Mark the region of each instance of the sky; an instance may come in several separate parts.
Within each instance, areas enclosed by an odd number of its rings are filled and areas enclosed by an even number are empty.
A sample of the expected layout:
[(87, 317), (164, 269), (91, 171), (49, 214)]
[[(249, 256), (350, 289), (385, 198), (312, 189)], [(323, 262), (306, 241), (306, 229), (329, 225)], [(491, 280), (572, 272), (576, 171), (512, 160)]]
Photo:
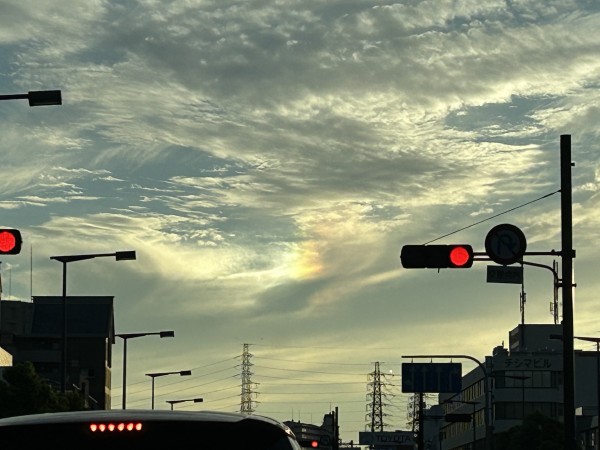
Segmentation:
[[(470, 270), (403, 269), (398, 258), (403, 244), (466, 243), (483, 252), (486, 234), (496, 225), (509, 223), (524, 231), (528, 251), (548, 252), (561, 249), (560, 135), (572, 136), (572, 192), (576, 335), (599, 336), (597, 250), (600, 240), (600, 127), (600, 4), (592, 0), (311, 0), (113, 0), (68, 1), (2, 0), (0, 7), (0, 95), (60, 88), (62, 106), (29, 107), (26, 100), (3, 101), (0, 107), (0, 227), (21, 229), (24, 241), (22, 254), (2, 258), (2, 300), (29, 301), (32, 295), (60, 295), (62, 266), (50, 256), (136, 250), (136, 262), (101, 258), (69, 264), (68, 295), (114, 295), (116, 333), (175, 331), (175, 339), (145, 337), (129, 341), (127, 360), (127, 407), (150, 408), (151, 382), (145, 373), (192, 369), (192, 376), (156, 378), (156, 408), (169, 409), (168, 400), (203, 397), (203, 404), (182, 403), (175, 408), (240, 411), (242, 346), (249, 344), (255, 412), (276, 418), (321, 424), (322, 416), (338, 406), (342, 439), (356, 441), (368, 422), (372, 374), (378, 364), (388, 393), (384, 406), (386, 430), (406, 429), (409, 394), (401, 392), (400, 368), (408, 355), (470, 355), (482, 361), (498, 345), (508, 346), (508, 332), (520, 323), (520, 285), (486, 283), (486, 261), (477, 261)], [(525, 323), (552, 324), (553, 274), (544, 268), (525, 267)], [(113, 347), (113, 408), (122, 405), (122, 341)], [(561, 257), (529, 256), (528, 261), (551, 267)], [(457, 360), (467, 372), (474, 363)]]

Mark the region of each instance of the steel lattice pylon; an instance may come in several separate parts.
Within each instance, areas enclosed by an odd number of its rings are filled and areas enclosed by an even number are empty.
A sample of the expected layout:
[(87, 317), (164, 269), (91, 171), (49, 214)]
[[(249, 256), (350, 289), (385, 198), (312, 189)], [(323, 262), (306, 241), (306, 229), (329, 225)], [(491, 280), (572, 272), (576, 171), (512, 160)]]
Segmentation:
[(251, 368), (253, 365), (250, 360), (253, 355), (249, 351), (249, 344), (243, 344), (242, 364), (241, 365), (242, 371), (241, 396), (240, 413), (250, 414), (255, 411), (254, 406), (255, 403), (253, 397), (256, 393), (253, 389), (253, 384), (251, 380), (252, 373)]
[(370, 418), (370, 432), (376, 432), (383, 431), (386, 424), (383, 419), (385, 415), (383, 411), (384, 404), (383, 399), (386, 395), (382, 393), (382, 385), (385, 384), (385, 376), (382, 382), (382, 375), (380, 371), (380, 363), (375, 361), (375, 367), (373, 372), (369, 376), (371, 380), (368, 384), (368, 387), (371, 388), (371, 392), (367, 395), (371, 402), (369, 403), (370, 411), (367, 415), (367, 418)]

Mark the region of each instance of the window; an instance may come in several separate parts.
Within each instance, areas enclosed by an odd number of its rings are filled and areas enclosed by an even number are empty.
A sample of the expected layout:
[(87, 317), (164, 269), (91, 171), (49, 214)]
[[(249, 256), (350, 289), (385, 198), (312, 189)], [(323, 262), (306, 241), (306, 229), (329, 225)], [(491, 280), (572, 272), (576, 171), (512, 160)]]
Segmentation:
[(498, 371), (494, 373), (495, 383), (495, 388), (556, 388), (561, 384), (562, 380), (559, 372), (554, 371), (534, 370), (528, 371)]
[(562, 404), (549, 402), (498, 402), (494, 404), (494, 415), (496, 420), (519, 420), (523, 419), (523, 412), (526, 417), (535, 412), (538, 412), (548, 417), (555, 418), (562, 416), (563, 413)]

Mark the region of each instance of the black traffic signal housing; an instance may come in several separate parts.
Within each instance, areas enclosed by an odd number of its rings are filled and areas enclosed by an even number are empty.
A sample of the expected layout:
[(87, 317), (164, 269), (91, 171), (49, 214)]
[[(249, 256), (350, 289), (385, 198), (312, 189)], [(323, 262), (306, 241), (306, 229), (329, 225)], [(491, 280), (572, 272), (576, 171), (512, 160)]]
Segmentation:
[(467, 413), (468, 414), (455, 413), (445, 414), (445, 421), (450, 423), (454, 423), (461, 422), (468, 423), (472, 421), (472, 415)]
[(319, 446), (319, 441), (316, 439), (310, 439), (298, 438), (297, 440), (300, 446), (304, 449), (318, 448)]
[(403, 245), (400, 257), (403, 268), (468, 268), (472, 267), (474, 257), (474, 253), (471, 245), (463, 244), (456, 244), (452, 245)]
[(0, 254), (8, 254), (12, 255), (20, 253), (22, 245), (22, 239), (20, 231), (15, 229), (0, 229)]

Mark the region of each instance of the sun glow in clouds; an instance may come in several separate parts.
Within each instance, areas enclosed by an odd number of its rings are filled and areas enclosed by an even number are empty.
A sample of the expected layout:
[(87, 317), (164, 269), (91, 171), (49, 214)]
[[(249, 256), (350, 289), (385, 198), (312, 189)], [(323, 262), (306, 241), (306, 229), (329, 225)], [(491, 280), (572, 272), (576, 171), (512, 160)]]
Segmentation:
[(316, 278), (323, 272), (324, 266), (321, 257), (320, 246), (317, 241), (311, 240), (300, 244), (294, 256), (294, 260), (291, 267), (291, 274), (294, 279), (304, 280)]

